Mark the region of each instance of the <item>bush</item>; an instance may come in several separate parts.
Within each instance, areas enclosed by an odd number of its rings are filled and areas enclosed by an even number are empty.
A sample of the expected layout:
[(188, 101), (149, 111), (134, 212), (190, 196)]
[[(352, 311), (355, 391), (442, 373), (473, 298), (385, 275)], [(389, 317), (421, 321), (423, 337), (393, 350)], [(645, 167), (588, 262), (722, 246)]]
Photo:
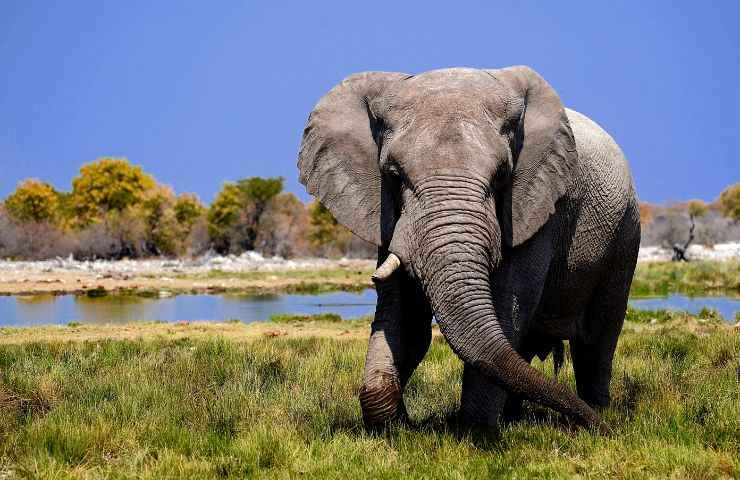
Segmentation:
[(0, 209), (0, 256), (8, 258), (21, 258), (35, 260), (40, 260), (68, 254), (74, 247), (75, 239), (64, 232), (55, 224), (48, 222), (19, 222), (8, 215), (6, 211)]

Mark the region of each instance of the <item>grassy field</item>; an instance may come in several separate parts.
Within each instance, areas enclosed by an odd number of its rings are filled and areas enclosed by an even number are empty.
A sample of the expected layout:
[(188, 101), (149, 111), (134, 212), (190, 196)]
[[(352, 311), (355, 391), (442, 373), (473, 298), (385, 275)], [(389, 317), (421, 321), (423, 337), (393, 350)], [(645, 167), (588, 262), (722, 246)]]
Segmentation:
[[(46, 327), (34, 329), (0, 329), (0, 477), (89, 478), (221, 478), (252, 476), (275, 478), (456, 478), (506, 477), (582, 478), (712, 478), (740, 476), (740, 336), (736, 330), (713, 319), (660, 312), (630, 312), (616, 357), (612, 405), (603, 415), (613, 432), (605, 436), (570, 427), (555, 413), (527, 404), (525, 420), (492, 433), (464, 431), (454, 422), (460, 391), (461, 365), (438, 334), (405, 395), (415, 427), (397, 427), (380, 436), (363, 431), (357, 396), (366, 346), (368, 319), (346, 322), (279, 319), (282, 323), (244, 324), (137, 324), (115, 327)], [(572, 370), (566, 361), (562, 378), (572, 384)], [(535, 365), (551, 374), (550, 361)]]
[(680, 293), (688, 295), (721, 295), (740, 296), (740, 261), (735, 260), (722, 262), (647, 262), (638, 264), (632, 284), (631, 295), (639, 296), (666, 295), (670, 293)]
[[(635, 296), (645, 296), (666, 295), (670, 293), (680, 293), (688, 295), (721, 295), (740, 296), (740, 261), (725, 261), (721, 262), (704, 261), (700, 262), (647, 262), (638, 264), (630, 293)], [(293, 293), (319, 293), (338, 289), (352, 291), (356, 291), (373, 287), (370, 279), (371, 269), (362, 270), (339, 268), (326, 270), (304, 271), (300, 270), (269, 272), (228, 272), (216, 270), (197, 276), (184, 276), (180, 278), (198, 280), (237, 280), (243, 282), (263, 282), (267, 279), (279, 285), (284, 285), (283, 291)]]
[(184, 275), (179, 278), (185, 279), (213, 281), (222, 280), (234, 280), (244, 282), (248, 284), (252, 283), (265, 282), (281, 286), (286, 293), (296, 293), (313, 294), (339, 290), (350, 291), (359, 291), (374, 287), (370, 279), (374, 269), (338, 268), (332, 269), (308, 270), (293, 270), (266, 272), (258, 271), (249, 271), (235, 272), (219, 270), (212, 270), (207, 273), (198, 275)]
[[(200, 273), (177, 273), (167, 272), (141, 274), (123, 278), (115, 275), (92, 276), (75, 271), (71, 272), (37, 272), (33, 274), (16, 273), (0, 283), (0, 295), (74, 294), (96, 296), (110, 294), (145, 296), (159, 296), (163, 292), (170, 294), (244, 293), (253, 294), (301, 293), (312, 294), (334, 291), (360, 291), (367, 288), (374, 288), (370, 279), (373, 269), (373, 262), (369, 261), (356, 265), (338, 266), (331, 268), (266, 271), (226, 271), (216, 269)], [(632, 290), (632, 295), (643, 296), (664, 295), (675, 292), (691, 295), (719, 295), (740, 296), (740, 260), (720, 262), (694, 262), (686, 263), (664, 262), (638, 263)]]

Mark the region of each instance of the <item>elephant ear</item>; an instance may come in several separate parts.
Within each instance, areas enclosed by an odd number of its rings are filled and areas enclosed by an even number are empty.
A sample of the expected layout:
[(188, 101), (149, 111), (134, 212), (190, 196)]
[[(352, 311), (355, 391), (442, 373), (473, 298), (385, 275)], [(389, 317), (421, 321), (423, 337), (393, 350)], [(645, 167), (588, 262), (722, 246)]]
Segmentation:
[(379, 72), (365, 72), (349, 76), (327, 93), (319, 102), (309, 116), (303, 135), (298, 161), (299, 180), (334, 216), (341, 223), (361, 238), (376, 245), (381, 245), (381, 176), (378, 160), (379, 155), (378, 140), (382, 126), (370, 109), (373, 100), (381, 95), (390, 84), (408, 76), (401, 73)]
[(555, 211), (555, 204), (566, 192), (573, 181), (576, 172), (578, 159), (574, 137), (563, 106), (557, 93), (538, 73), (525, 65), (488, 71), (493, 77), (510, 87), (523, 102), (523, 108), (515, 136), (516, 140), (515, 164), (511, 186), (511, 245), (516, 246), (526, 241), (538, 231)]

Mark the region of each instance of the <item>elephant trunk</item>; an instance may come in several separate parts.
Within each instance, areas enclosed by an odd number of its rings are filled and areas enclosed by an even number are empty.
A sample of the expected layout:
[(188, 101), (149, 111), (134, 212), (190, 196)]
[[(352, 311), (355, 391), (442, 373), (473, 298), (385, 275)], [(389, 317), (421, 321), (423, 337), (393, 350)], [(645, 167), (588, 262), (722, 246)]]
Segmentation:
[(462, 360), (493, 380), (509, 392), (554, 409), (587, 426), (600, 425), (599, 417), (589, 406), (566, 387), (549, 379), (529, 365), (513, 348), (507, 336), (509, 326), (501, 324), (494, 308), (490, 283), (490, 270), (497, 264), (500, 247), (490, 247), (500, 243), (500, 233), (495, 222), (489, 221), (495, 213), (492, 200), (483, 196), (476, 200), (465, 200), (472, 195), (460, 195), (460, 200), (448, 201), (456, 194), (448, 189), (444, 189), (448, 202), (424, 202), (437, 207), (425, 210), (425, 217), (419, 222), (422, 239), (414, 260), (416, 274), (421, 281), (443, 334), (453, 350)]

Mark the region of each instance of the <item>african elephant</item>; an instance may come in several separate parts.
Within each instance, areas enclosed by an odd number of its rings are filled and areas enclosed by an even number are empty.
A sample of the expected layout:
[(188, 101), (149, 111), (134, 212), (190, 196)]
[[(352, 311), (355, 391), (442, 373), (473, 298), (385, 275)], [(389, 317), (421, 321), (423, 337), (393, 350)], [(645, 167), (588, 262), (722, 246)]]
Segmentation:
[[(595, 123), (581, 114), (564, 108), (554, 89), (531, 68), (521, 66), (492, 70), (457, 68), (436, 70), (417, 75), (382, 72), (352, 74), (326, 94), (311, 113), (303, 134), (298, 161), (301, 182), (351, 231), (379, 247), (378, 268), (373, 276), (379, 296), (372, 326), (360, 399), (364, 422), (371, 427), (407, 418), (402, 391), (430, 345), (432, 319), (436, 320), (445, 339), (464, 363), (460, 416), (465, 423), (496, 425), (502, 412), (514, 410), (524, 398), (547, 406), (586, 426), (602, 425), (594, 408), (608, 404), (613, 355), (624, 318), (640, 240), (639, 209), (629, 167), (618, 145)], [(531, 359), (561, 350), (564, 339), (569, 340), (578, 394), (530, 366)]]

